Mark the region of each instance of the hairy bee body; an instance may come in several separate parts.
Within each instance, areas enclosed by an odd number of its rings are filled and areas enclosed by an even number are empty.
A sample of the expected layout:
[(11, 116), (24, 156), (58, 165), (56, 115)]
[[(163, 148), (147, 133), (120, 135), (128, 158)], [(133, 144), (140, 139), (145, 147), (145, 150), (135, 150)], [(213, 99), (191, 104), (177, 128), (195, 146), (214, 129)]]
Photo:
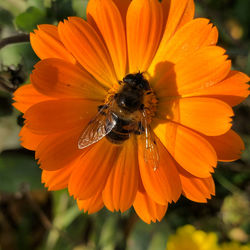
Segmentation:
[(122, 143), (129, 138), (131, 133), (140, 134), (141, 130), (140, 112), (144, 109), (143, 99), (144, 93), (150, 89), (149, 86), (148, 81), (144, 79), (142, 73), (138, 73), (136, 74), (130, 74), (125, 77), (121, 83), (123, 85), (121, 89), (114, 97), (115, 103), (111, 111), (116, 118), (116, 124), (112, 129), (106, 136), (107, 139), (113, 143), (118, 144)]
[(144, 105), (144, 97), (149, 96), (152, 94), (148, 81), (144, 79), (143, 74), (139, 72), (140, 73), (126, 75), (120, 83), (121, 87), (119, 91), (111, 97), (107, 103), (98, 107), (98, 112), (95, 117), (91, 120), (83, 131), (78, 141), (78, 148), (83, 149), (99, 141), (104, 137), (112, 143), (119, 145), (129, 139), (132, 134), (140, 135), (140, 145), (144, 145), (144, 157), (145, 163), (152, 167), (156, 170), (159, 163), (159, 156), (156, 142), (154, 138), (154, 134), (150, 127), (148, 114), (147, 112), (149, 108)]
[[(106, 136), (107, 139), (111, 142), (115, 144), (120, 144), (129, 139), (131, 133), (135, 132), (134, 131), (133, 127), (134, 123), (132, 120), (126, 120), (119, 117), (117, 117), (116, 125), (114, 127)], [(131, 129), (128, 128), (131, 127)]]
[(151, 92), (148, 81), (144, 79), (143, 74), (139, 72), (140, 73), (126, 75), (120, 83), (121, 87), (119, 91), (113, 96), (108, 104), (102, 105), (98, 107), (98, 112), (96, 116), (90, 122), (87, 127), (84, 131), (79, 140), (78, 144), (78, 148), (81, 149), (86, 147), (98, 141), (104, 137), (114, 144), (121, 144), (125, 141), (129, 139), (130, 135), (134, 133), (136, 135), (144, 133), (145, 129), (143, 125), (143, 119), (146, 122), (143, 116), (144, 109), (143, 98), (146, 92)]

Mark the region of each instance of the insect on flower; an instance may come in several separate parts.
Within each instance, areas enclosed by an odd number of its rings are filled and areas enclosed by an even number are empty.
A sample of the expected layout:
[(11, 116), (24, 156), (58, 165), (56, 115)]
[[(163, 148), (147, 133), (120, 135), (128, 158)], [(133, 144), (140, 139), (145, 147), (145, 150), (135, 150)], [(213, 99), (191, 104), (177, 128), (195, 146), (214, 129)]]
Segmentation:
[(249, 77), (241, 72), (231, 70), (231, 62), (221, 47), (217, 46), (218, 31), (206, 18), (194, 18), (194, 0), (89, 0), (87, 8), (87, 21), (77, 17), (70, 17), (57, 25), (39, 25), (37, 29), (29, 35), (32, 47), (41, 60), (36, 64), (30, 77), (31, 83), (18, 88), (14, 94), (14, 106), (24, 113), (25, 123), (20, 133), (22, 144), (25, 148), (35, 151), (35, 156), (42, 170), (42, 181), (49, 190), (58, 190), (66, 188), (77, 201), (79, 208), (89, 213), (94, 213), (105, 207), (111, 211), (125, 211), (133, 206), (139, 217), (147, 223), (159, 221), (164, 217), (169, 203), (177, 201), (182, 194), (194, 202), (206, 202), (216, 193), (212, 175), (218, 161), (232, 161), (240, 158), (244, 145), (240, 137), (231, 129), (233, 112), (232, 107), (243, 101), (249, 94), (248, 85)]
[[(115, 144), (120, 144), (129, 139), (131, 134), (142, 135), (142, 139), (144, 142), (145, 147), (144, 152), (144, 156), (145, 162), (153, 161), (154, 170), (156, 170), (159, 163), (159, 156), (157, 147), (152, 130), (148, 122), (148, 113), (153, 107), (149, 107), (156, 104), (152, 102), (153, 96), (152, 91), (147, 80), (144, 78), (142, 73), (137, 73), (135, 74), (129, 74), (123, 78), (123, 82), (119, 82), (122, 86), (120, 90), (115, 94), (109, 97), (108, 103), (99, 107), (99, 112), (89, 123), (79, 139), (78, 144), (79, 149), (82, 149), (100, 140), (105, 136), (110, 141)], [(148, 107), (145, 101), (145, 96), (150, 97), (151, 102)]]

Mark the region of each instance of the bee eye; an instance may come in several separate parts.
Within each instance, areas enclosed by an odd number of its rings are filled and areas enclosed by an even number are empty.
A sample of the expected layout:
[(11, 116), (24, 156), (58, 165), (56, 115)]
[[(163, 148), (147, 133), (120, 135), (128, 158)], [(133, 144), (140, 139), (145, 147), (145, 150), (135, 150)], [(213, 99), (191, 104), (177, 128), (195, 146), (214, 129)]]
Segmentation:
[(133, 74), (130, 74), (126, 75), (123, 79), (123, 80), (125, 83), (129, 83), (129, 84), (133, 83), (134, 79), (134, 75)]

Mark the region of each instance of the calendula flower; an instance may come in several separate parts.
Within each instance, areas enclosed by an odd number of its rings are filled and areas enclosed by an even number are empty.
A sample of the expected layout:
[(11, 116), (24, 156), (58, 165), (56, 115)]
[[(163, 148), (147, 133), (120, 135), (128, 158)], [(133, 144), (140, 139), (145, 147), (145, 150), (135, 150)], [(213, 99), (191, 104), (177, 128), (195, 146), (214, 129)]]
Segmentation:
[(230, 70), (231, 64), (222, 48), (217, 46), (218, 32), (208, 19), (200, 18), (194, 19), (194, 0), (121, 0), (90, 0), (87, 7), (87, 21), (77, 17), (70, 17), (57, 25), (41, 25), (30, 35), (31, 45), (40, 59), (30, 77), (31, 83), (20, 88), (14, 93), (15, 107), (24, 113), (25, 124), (20, 133), (22, 144), (26, 149), (34, 150), (42, 171), (42, 180), (50, 191), (67, 188), (77, 201), (79, 208), (89, 213), (93, 213), (101, 209), (104, 205), (111, 211), (119, 211), (123, 212), (133, 206), (137, 214), (147, 223), (162, 219), (170, 202), (176, 202), (182, 194), (192, 201), (205, 202), (215, 194), (214, 183), (211, 175), (218, 161), (232, 161), (238, 159), (244, 147), (242, 140), (231, 128), (232, 107), (248, 97), (248, 85), (249, 77), (240, 72)]
[(196, 230), (194, 226), (190, 225), (185, 225), (185, 226), (178, 228), (178, 229), (175, 235), (171, 235), (168, 239), (167, 246), (166, 250), (218, 250), (220, 249), (217, 243), (218, 238), (216, 234), (212, 232), (211, 233), (207, 233), (201, 230)]

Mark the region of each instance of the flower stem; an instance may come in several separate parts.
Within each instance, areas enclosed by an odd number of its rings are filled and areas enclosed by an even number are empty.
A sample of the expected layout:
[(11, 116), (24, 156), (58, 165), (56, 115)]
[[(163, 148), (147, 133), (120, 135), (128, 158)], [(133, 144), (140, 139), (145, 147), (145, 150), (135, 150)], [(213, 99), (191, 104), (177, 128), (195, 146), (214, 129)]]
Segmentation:
[(0, 41), (0, 49), (1, 49), (6, 46), (10, 44), (17, 43), (29, 42), (29, 34), (21, 34), (17, 35), (5, 38), (1, 40)]

